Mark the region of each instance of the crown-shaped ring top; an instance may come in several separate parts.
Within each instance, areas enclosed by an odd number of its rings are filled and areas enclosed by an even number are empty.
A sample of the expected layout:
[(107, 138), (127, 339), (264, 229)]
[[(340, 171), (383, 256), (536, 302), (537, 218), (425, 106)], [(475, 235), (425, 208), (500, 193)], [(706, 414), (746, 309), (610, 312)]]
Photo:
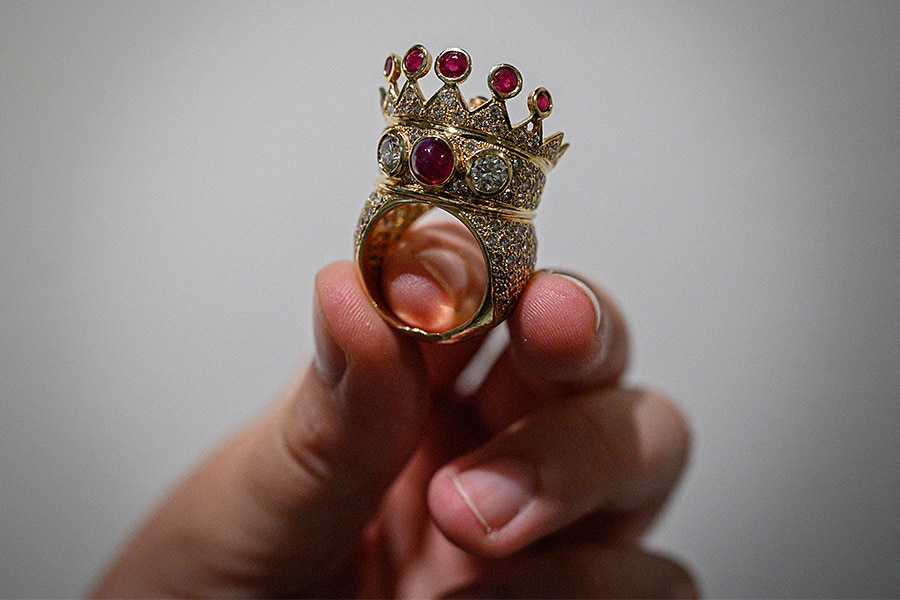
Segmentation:
[[(523, 78), (513, 65), (501, 64), (490, 69), (487, 80), (491, 98), (477, 97), (466, 103), (457, 87), (471, 75), (472, 63), (469, 54), (458, 48), (445, 49), (434, 61), (425, 47), (415, 44), (401, 58), (394, 54), (388, 55), (382, 72), (389, 85), (382, 89), (382, 109), (388, 126), (379, 143), (379, 165), (393, 190), (417, 194), (439, 194), (464, 199), (467, 203), (483, 201), (499, 209), (526, 215), (537, 208), (547, 174), (567, 148), (560, 131), (544, 139), (542, 124), (553, 108), (552, 97), (547, 89), (539, 87), (530, 93), (527, 104), (530, 114), (518, 124), (511, 124), (505, 101), (521, 93)], [(427, 101), (417, 82), (431, 70), (432, 64), (443, 86)], [(402, 72), (406, 79), (402, 86), (397, 83)]]

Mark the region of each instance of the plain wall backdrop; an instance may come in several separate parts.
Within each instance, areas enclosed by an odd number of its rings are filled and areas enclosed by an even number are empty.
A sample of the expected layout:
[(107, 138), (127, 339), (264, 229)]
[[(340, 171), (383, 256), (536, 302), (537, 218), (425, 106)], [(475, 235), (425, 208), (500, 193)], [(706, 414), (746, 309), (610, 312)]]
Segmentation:
[[(633, 381), (661, 387), (679, 398), (697, 436), (691, 468), (649, 544), (687, 560), (711, 597), (900, 596), (900, 443), (900, 3), (638, 3), (482, 2), (450, 3), (102, 3), (6, 2), (0, 5), (0, 595), (12, 598), (82, 595), (131, 529), (187, 468), (275, 399), (311, 354), (311, 281), (322, 264), (350, 256), (356, 218), (377, 174), (375, 149), (383, 124), (377, 101), (384, 58), (421, 42), (434, 54), (454, 45), (470, 51), (474, 67), (463, 93), (484, 95), (486, 72), (500, 61), (517, 65), (528, 89), (547, 86), (555, 104), (544, 131), (563, 130), (572, 147), (550, 176), (538, 215), (539, 265), (575, 268), (602, 282), (625, 307), (634, 338)], [(526, 116), (524, 93), (510, 104), (513, 119)], [(422, 82), (428, 95), (439, 86), (431, 74)]]

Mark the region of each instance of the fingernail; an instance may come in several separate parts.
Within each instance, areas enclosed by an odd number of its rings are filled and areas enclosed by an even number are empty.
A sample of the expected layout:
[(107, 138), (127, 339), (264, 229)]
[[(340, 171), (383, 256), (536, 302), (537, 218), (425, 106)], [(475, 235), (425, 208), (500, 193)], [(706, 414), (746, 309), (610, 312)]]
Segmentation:
[(503, 528), (524, 509), (533, 497), (537, 486), (537, 473), (531, 465), (519, 460), (502, 458), (494, 460), (451, 476), (455, 488), (471, 511), (476, 520), (482, 525), (486, 534), (491, 534)]
[(346, 368), (346, 357), (343, 351), (333, 338), (330, 332), (321, 307), (317, 297), (314, 302), (314, 308), (313, 327), (316, 352), (314, 362), (317, 372), (330, 387), (335, 387), (341, 379)]

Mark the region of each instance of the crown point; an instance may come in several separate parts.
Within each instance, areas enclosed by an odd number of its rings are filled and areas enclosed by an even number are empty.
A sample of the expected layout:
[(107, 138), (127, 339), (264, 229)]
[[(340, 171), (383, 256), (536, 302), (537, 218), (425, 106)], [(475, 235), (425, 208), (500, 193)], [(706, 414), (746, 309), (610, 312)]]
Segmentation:
[(409, 79), (418, 79), (424, 76), (428, 71), (430, 67), (430, 57), (428, 51), (421, 45), (415, 45), (408, 50), (404, 57), (402, 65), (404, 73)]
[(446, 83), (461, 83), (467, 78), (471, 70), (471, 63), (469, 55), (463, 50), (456, 48), (451, 48), (441, 53), (438, 57), (436, 63), (436, 68), (439, 78)]
[(400, 71), (400, 59), (394, 54), (390, 54), (385, 61), (383, 68), (383, 75), (385, 79), (391, 83), (394, 83), (398, 79)]
[(529, 110), (536, 116), (540, 118), (546, 118), (552, 110), (552, 97), (546, 88), (540, 87), (533, 91), (529, 96), (528, 102)]
[(522, 83), (522, 79), (521, 75), (517, 69), (511, 65), (505, 64), (501, 64), (493, 68), (490, 73), (488, 79), (488, 84), (495, 98), (503, 100), (510, 98), (518, 94), (521, 89)]

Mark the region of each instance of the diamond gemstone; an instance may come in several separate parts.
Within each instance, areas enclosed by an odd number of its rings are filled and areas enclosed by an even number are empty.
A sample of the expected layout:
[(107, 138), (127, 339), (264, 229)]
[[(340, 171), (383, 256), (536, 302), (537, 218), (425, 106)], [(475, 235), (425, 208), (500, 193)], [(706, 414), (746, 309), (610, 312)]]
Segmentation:
[(402, 158), (402, 148), (399, 139), (393, 135), (385, 135), (381, 141), (378, 152), (379, 154), (379, 162), (384, 171), (388, 173), (394, 173), (400, 165)]
[(485, 194), (493, 194), (498, 192), (507, 184), (508, 180), (509, 168), (505, 160), (500, 156), (493, 154), (486, 154), (475, 158), (470, 169), (470, 177), (474, 188), (477, 192)]

